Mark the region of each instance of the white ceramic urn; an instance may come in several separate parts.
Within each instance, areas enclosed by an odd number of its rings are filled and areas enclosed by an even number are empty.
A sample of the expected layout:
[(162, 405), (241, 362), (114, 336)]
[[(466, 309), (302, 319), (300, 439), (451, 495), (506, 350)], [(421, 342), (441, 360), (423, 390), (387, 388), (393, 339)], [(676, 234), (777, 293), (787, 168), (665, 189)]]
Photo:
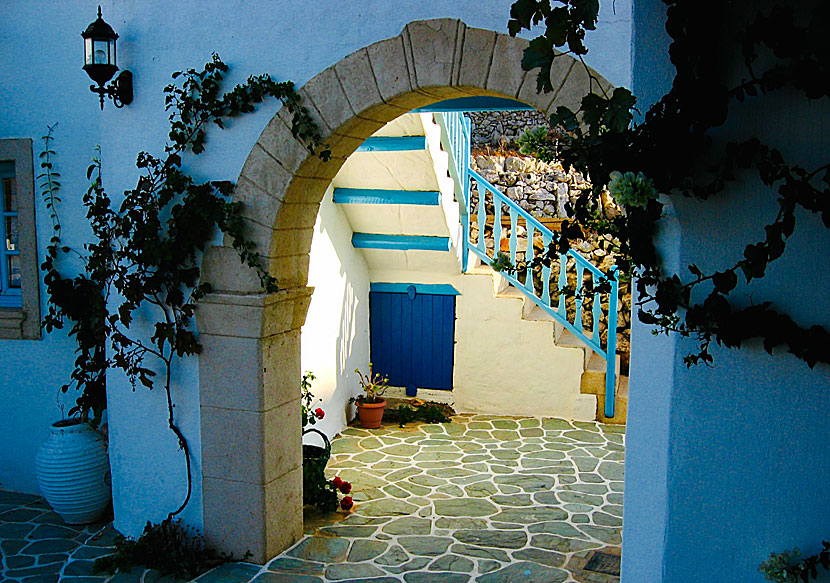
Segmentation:
[(84, 524), (96, 521), (107, 507), (111, 497), (110, 472), (106, 443), (102, 434), (85, 422), (78, 420), (64, 420), (51, 425), (51, 435), (41, 446), (36, 456), (36, 474), (40, 489), (46, 500), (56, 513), (68, 524)]

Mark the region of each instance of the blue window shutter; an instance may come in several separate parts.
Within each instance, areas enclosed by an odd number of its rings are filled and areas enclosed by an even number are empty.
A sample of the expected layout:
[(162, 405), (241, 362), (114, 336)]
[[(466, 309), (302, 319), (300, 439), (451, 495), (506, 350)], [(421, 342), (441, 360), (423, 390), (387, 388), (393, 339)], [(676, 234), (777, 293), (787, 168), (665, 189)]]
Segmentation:
[(375, 372), (389, 376), (390, 385), (396, 386), (451, 390), (453, 365), (455, 304), (455, 295), (440, 295), (417, 292), (412, 299), (408, 293), (370, 292), (370, 317), (371, 357)]

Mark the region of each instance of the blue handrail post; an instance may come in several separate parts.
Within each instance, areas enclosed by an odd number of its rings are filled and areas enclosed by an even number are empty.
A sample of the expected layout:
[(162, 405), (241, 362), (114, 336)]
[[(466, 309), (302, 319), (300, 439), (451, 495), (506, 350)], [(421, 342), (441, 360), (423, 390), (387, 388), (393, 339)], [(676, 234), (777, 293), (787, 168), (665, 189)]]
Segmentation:
[(471, 211), (470, 196), (470, 177), (468, 171), (470, 166), (471, 144), (471, 121), (461, 112), (455, 111), (433, 112), (433, 118), (442, 130), (442, 145), (451, 158), (449, 168), (450, 174), (456, 183), (456, 194), (459, 205), (459, 210), (462, 227), (461, 253), (462, 271), (466, 273), (468, 266), (470, 242), (470, 233), (469, 216)]
[(466, 273), (468, 268), (469, 250), (470, 225), (469, 224), (469, 212), (464, 212), (461, 217), (462, 221), (462, 272)]
[(608, 276), (611, 282), (611, 290), (609, 296), (609, 305), (607, 335), (606, 350), (606, 376), (605, 409), (604, 413), (607, 418), (613, 418), (615, 410), (616, 366), (617, 317), (618, 307), (618, 268), (614, 265), (610, 271)]
[(469, 219), (471, 206), (470, 199), (470, 178), (468, 170), (470, 168), (471, 150), (471, 120), (462, 114), (459, 114), (463, 123), (464, 135), (466, 139), (462, 140), (463, 144), (463, 158), (461, 161), (461, 172), (462, 188), (464, 199), (462, 211), (462, 219), (463, 223), (462, 228), (462, 272), (466, 273), (468, 268), (470, 235), (470, 230)]

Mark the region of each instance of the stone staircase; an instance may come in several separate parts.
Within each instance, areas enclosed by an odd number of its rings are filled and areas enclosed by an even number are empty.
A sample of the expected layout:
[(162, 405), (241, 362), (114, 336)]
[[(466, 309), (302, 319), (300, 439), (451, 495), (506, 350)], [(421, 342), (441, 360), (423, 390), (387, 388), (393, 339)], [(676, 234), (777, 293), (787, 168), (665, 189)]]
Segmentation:
[(616, 355), (615, 363), (616, 373), (615, 414), (613, 418), (609, 418), (604, 415), (606, 386), (606, 367), (605, 360), (591, 350), (573, 334), (567, 330), (529, 299), (527, 295), (512, 285), (490, 267), (471, 257), (470, 262), (473, 267), (468, 269), (467, 275), (476, 276), (487, 276), (492, 278), (493, 293), (495, 297), (521, 301), (522, 307), (521, 317), (523, 321), (542, 322), (548, 323), (553, 344), (559, 348), (577, 350), (582, 353), (582, 369), (579, 385), (579, 411), (584, 415), (588, 407), (593, 413), (592, 419), (605, 423), (624, 425), (626, 420), (628, 389), (628, 376), (621, 373), (621, 355)]

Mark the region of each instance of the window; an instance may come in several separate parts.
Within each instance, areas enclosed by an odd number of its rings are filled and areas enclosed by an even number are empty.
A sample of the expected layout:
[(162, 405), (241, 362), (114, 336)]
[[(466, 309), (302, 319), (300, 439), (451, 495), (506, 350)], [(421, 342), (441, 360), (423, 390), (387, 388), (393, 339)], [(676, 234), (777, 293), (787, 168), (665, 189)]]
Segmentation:
[(0, 305), (5, 306), (22, 307), (21, 293), (20, 258), (18, 220), (19, 210), (16, 186), (14, 162), (8, 161), (0, 161), (0, 197), (3, 202), (2, 222), (0, 222), (0, 240), (4, 241), (0, 254), (1, 259), (0, 266)]
[(40, 337), (40, 305), (38, 289), (39, 276), (37, 262), (36, 227), (35, 223), (32, 143), (31, 139), (0, 139), (0, 233), (0, 339), (36, 339)]

